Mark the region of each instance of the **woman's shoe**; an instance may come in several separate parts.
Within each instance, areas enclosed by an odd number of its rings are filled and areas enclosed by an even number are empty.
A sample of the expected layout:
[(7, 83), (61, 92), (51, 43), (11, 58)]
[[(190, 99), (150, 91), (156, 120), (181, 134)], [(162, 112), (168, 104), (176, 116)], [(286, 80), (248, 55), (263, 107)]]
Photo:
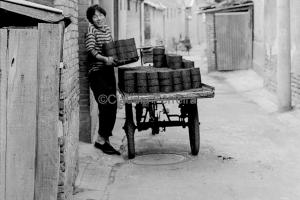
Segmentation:
[(103, 144), (101, 144), (97, 142), (95, 142), (94, 146), (99, 149), (104, 153), (110, 155), (121, 155), (119, 151), (115, 150), (111, 145), (110, 143), (106, 142)]

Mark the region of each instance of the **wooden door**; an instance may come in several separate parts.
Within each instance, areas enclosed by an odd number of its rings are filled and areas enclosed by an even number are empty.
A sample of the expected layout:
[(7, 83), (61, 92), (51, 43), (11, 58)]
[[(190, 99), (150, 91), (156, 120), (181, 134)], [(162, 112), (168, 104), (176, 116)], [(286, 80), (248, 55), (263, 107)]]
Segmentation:
[(7, 135), (6, 126), (7, 102), (7, 70), (6, 66), (7, 54), (7, 40), (8, 36), (7, 34), (7, 30), (3, 29), (0, 29), (0, 200), (5, 199), (6, 193), (5, 194), (6, 186), (6, 141)]
[(5, 147), (3, 153), (1, 147), (1, 157), (5, 164), (3, 173), (4, 174), (5, 199), (31, 200), (34, 196), (35, 167), (37, 119), (36, 120), (37, 100), (37, 57), (38, 29), (9, 29), (9, 31), (5, 30), (1, 30), (2, 36), (1, 43), (3, 44), (3, 38), (6, 38), (6, 47), (1, 47), (2, 54), (1, 61), (1, 69), (4, 73), (1, 82), (1, 88), (2, 108), (6, 107), (1, 119), (5, 121), (0, 125), (6, 127), (5, 132), (1, 132), (2, 137), (7, 139), (5, 141), (1, 139), (1, 143), (5, 143)]
[(61, 37), (61, 26), (56, 24), (39, 24), (38, 28), (32, 28), (20, 29), (16, 28), (10, 29), (0, 29), (0, 200), (57, 200), (57, 194), (59, 162), (59, 155), (57, 129), (59, 113), (58, 101), (59, 78), (58, 70), (60, 59)]
[(248, 69), (252, 67), (252, 41), (251, 18), (250, 12), (232, 12), (228, 13), (217, 13), (215, 18), (216, 30), (216, 52), (217, 68), (219, 71), (226, 70), (233, 70)]

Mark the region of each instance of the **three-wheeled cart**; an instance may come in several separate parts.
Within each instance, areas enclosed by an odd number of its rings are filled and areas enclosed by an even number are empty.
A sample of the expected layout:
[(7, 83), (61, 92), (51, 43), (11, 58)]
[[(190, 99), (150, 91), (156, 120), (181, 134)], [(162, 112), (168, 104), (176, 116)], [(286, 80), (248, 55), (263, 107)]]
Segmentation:
[[(200, 141), (200, 134), (197, 103), (197, 99), (206, 98), (214, 98), (214, 87), (204, 84), (203, 83), (201, 88), (186, 90), (178, 92), (166, 93), (149, 93), (145, 94), (125, 93), (121, 91), (123, 101), (125, 104), (125, 112), (126, 118), (124, 128), (127, 137), (128, 147), (128, 158), (131, 159), (135, 157), (135, 145), (134, 136), (136, 128), (139, 131), (146, 130), (150, 128), (152, 129), (152, 134), (158, 134), (161, 127), (164, 131), (166, 127), (182, 126), (183, 128), (188, 127), (189, 131), (189, 136), (191, 151), (191, 155), (197, 155), (199, 151)], [(170, 114), (164, 104), (168, 102), (175, 102), (179, 104), (179, 114)], [(165, 120), (161, 120), (161, 112), (158, 112), (158, 107), (162, 108)], [(133, 108), (132, 104), (135, 104), (135, 112), (136, 124), (134, 121)]]

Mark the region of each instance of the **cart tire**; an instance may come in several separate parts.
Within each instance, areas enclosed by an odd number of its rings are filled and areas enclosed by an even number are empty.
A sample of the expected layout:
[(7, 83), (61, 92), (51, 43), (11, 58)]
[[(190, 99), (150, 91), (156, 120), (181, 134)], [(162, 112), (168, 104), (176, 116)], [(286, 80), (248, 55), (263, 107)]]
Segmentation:
[(152, 129), (152, 135), (156, 135), (159, 134), (159, 127), (157, 126), (153, 126)]
[(133, 159), (135, 156), (135, 149), (134, 138), (134, 134), (136, 127), (133, 120), (132, 104), (125, 104), (125, 107), (126, 119), (124, 127), (127, 138), (128, 152), (128, 157), (129, 159)]
[(128, 128), (127, 140), (128, 150), (128, 159), (133, 159), (135, 156), (135, 149), (134, 134), (134, 130), (130, 125)]
[(198, 155), (200, 144), (200, 136), (199, 121), (197, 105), (196, 103), (193, 103), (189, 105), (190, 108), (188, 116), (189, 137), (190, 141), (191, 153), (193, 155)]

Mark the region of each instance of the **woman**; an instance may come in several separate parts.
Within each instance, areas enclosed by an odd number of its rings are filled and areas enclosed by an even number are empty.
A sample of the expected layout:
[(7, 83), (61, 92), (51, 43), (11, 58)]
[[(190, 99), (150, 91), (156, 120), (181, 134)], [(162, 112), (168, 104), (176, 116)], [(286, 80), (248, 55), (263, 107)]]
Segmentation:
[(93, 92), (95, 98), (97, 102), (99, 111), (99, 127), (97, 140), (95, 142), (94, 146), (102, 151), (107, 154), (115, 154), (120, 155), (120, 153), (112, 147), (109, 141), (109, 137), (112, 136), (112, 132), (116, 119), (117, 106), (116, 93), (116, 83), (114, 71), (114, 65), (115, 65), (113, 57), (109, 57), (103, 56), (102, 49), (102, 45), (105, 43), (111, 42), (112, 38), (110, 28), (106, 24), (106, 11), (98, 5), (94, 5), (87, 9), (87, 18), (90, 23), (86, 37), (86, 48), (88, 52), (89, 56), (88, 60), (89, 62), (89, 78), (90, 86)]

